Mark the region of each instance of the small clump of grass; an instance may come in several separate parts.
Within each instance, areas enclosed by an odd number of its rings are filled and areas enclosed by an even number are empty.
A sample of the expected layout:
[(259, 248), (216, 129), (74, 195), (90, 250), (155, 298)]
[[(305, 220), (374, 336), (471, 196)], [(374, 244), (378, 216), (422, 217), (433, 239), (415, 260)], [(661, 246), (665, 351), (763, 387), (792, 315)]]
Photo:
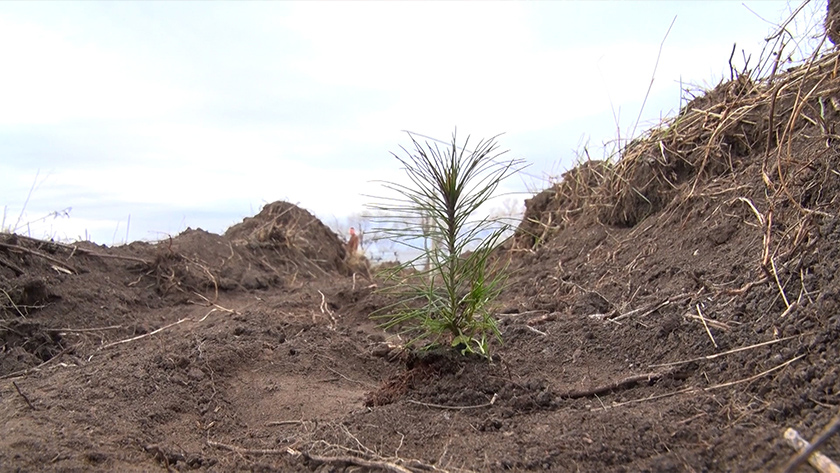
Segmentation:
[(385, 187), (397, 192), (402, 196), (382, 200), (383, 204), (371, 206), (386, 216), (379, 219), (377, 231), (398, 243), (413, 249), (418, 255), (395, 268), (394, 274), (405, 274), (407, 270), (418, 269), (411, 278), (403, 278), (389, 290), (397, 294), (396, 302), (373, 314), (373, 318), (381, 321), (384, 328), (399, 328), (402, 333), (409, 335), (408, 344), (428, 348), (446, 343), (463, 353), (476, 353), (489, 358), (489, 340), (502, 338), (493, 313), (493, 306), (506, 280), (505, 268), (491, 263), (491, 254), (500, 244), (511, 225), (497, 218), (475, 217), (479, 208), (491, 198), (503, 180), (524, 168), (524, 161), (516, 159), (502, 160), (495, 137), (480, 141), (472, 151), (468, 151), (469, 137), (460, 147), (454, 132), (451, 142), (442, 148), (437, 144), (421, 143), (409, 132), (413, 147), (412, 152), (401, 146), (405, 156), (391, 153), (402, 164), (411, 184), (384, 183)]

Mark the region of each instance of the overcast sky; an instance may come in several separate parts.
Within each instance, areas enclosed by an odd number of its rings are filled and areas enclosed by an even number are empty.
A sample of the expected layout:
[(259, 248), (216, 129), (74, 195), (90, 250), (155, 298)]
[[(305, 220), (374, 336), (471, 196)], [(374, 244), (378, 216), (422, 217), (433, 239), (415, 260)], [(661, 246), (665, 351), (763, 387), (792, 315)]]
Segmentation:
[[(501, 133), (500, 147), (531, 163), (527, 174), (509, 180), (505, 190), (537, 189), (575, 164), (575, 153), (586, 139), (595, 158), (602, 156), (601, 144), (616, 137), (615, 110), (623, 138), (631, 134), (653, 74), (655, 79), (637, 134), (680, 108), (680, 86), (712, 87), (729, 74), (728, 60), (734, 42), (738, 44), (737, 65), (743, 65), (741, 49), (758, 57), (766, 35), (787, 17), (792, 7), (786, 1), (649, 2), (337, 2), (0, 2), (0, 201), (5, 213), (4, 228), (41, 238), (88, 239), (110, 245), (128, 240), (156, 240), (192, 226), (219, 233), (270, 202), (286, 199), (317, 214), (328, 226), (360, 211), (380, 187), (371, 180), (401, 180), (398, 162), (388, 153), (410, 143), (401, 129), (448, 140), (456, 127), (460, 136), (476, 140)], [(68, 209), (69, 216), (41, 221), (42, 216)], [(654, 74), (660, 44), (674, 21)]]

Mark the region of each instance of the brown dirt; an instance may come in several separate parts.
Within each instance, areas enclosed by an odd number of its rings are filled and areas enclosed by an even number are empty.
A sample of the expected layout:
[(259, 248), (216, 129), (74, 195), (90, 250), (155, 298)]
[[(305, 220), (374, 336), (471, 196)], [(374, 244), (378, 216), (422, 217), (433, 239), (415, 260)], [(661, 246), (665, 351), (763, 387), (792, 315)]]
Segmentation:
[[(566, 174), (562, 182), (532, 198), (520, 229), (498, 257), (509, 258), (513, 272), (498, 314), (505, 341), (493, 362), (440, 352), (420, 354), (400, 350), (396, 336), (382, 332), (367, 316), (385, 302), (347, 263), (343, 243), (310, 213), (284, 202), (275, 203), (220, 236), (192, 229), (170, 240), (108, 248), (85, 243), (69, 245), (0, 234), (0, 471), (427, 471), (432, 468), (451, 471), (767, 471), (780, 469), (794, 453), (781, 439), (787, 426), (813, 438), (838, 411), (840, 342), (840, 147), (835, 130), (840, 79), (834, 77), (835, 54), (814, 65), (756, 84), (743, 77), (692, 102), (678, 118), (628, 147), (619, 163), (587, 162)], [(840, 461), (840, 439), (832, 438), (821, 450)]]

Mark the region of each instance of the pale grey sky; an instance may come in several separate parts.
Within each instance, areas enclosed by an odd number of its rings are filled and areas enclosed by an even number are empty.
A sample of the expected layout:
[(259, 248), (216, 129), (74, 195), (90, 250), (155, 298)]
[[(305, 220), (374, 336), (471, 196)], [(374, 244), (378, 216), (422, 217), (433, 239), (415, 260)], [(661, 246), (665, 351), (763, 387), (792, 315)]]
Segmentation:
[[(584, 137), (598, 158), (602, 143), (616, 137), (615, 109), (623, 139), (631, 132), (652, 77), (656, 77), (637, 134), (680, 108), (680, 83), (710, 87), (729, 75), (728, 59), (733, 43), (738, 44), (737, 65), (742, 65), (741, 49), (757, 58), (766, 37), (799, 3), (763, 1), (545, 2), (0, 2), (0, 204), (5, 210), (4, 227), (37, 237), (88, 238), (103, 244), (123, 243), (130, 215), (129, 240), (155, 240), (193, 226), (220, 233), (269, 202), (287, 199), (313, 212), (328, 224), (357, 212), (380, 187), (370, 181), (402, 179), (398, 164), (388, 153), (409, 144), (404, 129), (448, 140), (454, 129), (476, 140), (501, 133), (500, 146), (531, 163), (528, 174), (509, 181), (506, 191), (546, 186), (545, 178), (570, 168)], [(69, 208), (69, 217), (40, 221), (42, 216)], [(660, 43), (675, 18), (654, 74)], [(811, 13), (824, 11), (823, 3), (807, 6)]]

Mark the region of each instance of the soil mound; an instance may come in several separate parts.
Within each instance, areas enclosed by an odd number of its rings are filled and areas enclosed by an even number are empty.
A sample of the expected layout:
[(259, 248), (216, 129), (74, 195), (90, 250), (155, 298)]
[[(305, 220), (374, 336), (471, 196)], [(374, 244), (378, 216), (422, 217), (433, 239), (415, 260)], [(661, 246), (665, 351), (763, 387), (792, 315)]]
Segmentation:
[[(598, 396), (603, 411), (647, 402), (660, 412), (683, 412), (684, 419), (659, 435), (707, 442), (707, 447), (689, 448), (680, 454), (661, 452), (641, 461), (639, 449), (624, 452), (633, 469), (724, 469), (719, 461), (741, 471), (777, 470), (790, 454), (780, 434), (789, 427), (815, 434), (836, 417), (840, 378), (835, 360), (840, 359), (837, 255), (840, 247), (840, 184), (838, 138), (834, 131), (840, 115), (840, 81), (835, 74), (836, 52), (781, 75), (754, 82), (745, 76), (721, 85), (688, 104), (676, 118), (630, 144), (616, 163), (589, 161), (566, 173), (562, 181), (527, 201), (526, 214), (509, 249), (514, 274), (507, 307), (513, 327), (524, 327), (544, 339), (561, 330), (573, 348), (559, 351), (568, 361), (548, 378), (576, 373), (569, 381), (586, 377), (630, 380), (637, 390), (639, 379), (628, 375), (649, 368), (644, 384), (662, 387), (635, 396), (618, 394), (610, 382), (611, 404)], [(617, 371), (605, 377), (573, 369), (581, 358), (595, 357), (601, 370), (612, 364)], [(682, 426), (692, 423), (701, 418), (703, 424), (686, 437)], [(578, 391), (562, 387), (560, 397), (577, 397)], [(677, 397), (673, 402), (654, 401), (660, 396)], [(827, 449), (837, 453), (838, 439)], [(535, 337), (520, 328), (521, 336)], [(585, 330), (568, 329), (580, 324)]]
[(154, 244), (137, 242), (122, 247), (110, 248), (83, 242), (72, 244), (41, 241), (17, 235), (0, 234), (0, 291), (4, 301), (0, 305), (5, 322), (0, 325), (0, 338), (3, 342), (0, 375), (9, 375), (38, 365), (71, 348), (65, 344), (58, 329), (62, 327), (87, 330), (93, 327), (109, 327), (100, 340), (147, 333), (156, 323), (135, 315), (138, 308), (153, 309), (182, 304), (208, 304), (227, 292), (262, 290), (299, 286), (301, 281), (337, 277), (348, 272), (344, 257), (344, 246), (338, 237), (307, 211), (286, 202), (276, 202), (265, 207), (260, 214), (230, 228), (225, 235), (216, 235), (200, 229), (188, 229), (177, 236)]
[[(323, 274), (331, 272), (347, 273), (345, 246), (332, 231), (313, 215), (307, 211), (287, 202), (277, 202), (266, 205), (256, 217), (247, 218), (241, 223), (233, 226), (226, 231), (224, 236), (236, 245), (247, 245), (253, 248), (269, 249), (285, 259), (287, 271), (303, 270), (313, 277), (318, 273)], [(303, 268), (297, 267), (300, 262), (304, 263)]]

